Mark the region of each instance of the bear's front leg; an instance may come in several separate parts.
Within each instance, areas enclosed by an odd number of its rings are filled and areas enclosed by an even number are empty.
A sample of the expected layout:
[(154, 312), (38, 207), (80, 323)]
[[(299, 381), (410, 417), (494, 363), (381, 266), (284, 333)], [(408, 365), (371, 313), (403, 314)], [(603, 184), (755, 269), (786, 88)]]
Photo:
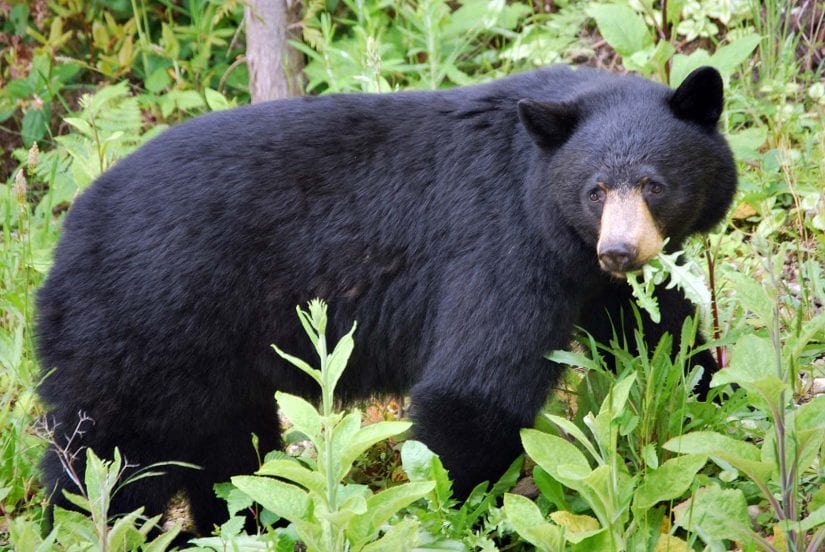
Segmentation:
[(413, 434), (438, 454), (453, 480), (455, 497), (464, 499), (479, 482), (497, 480), (522, 450), (519, 433), (521, 428), (531, 427), (552, 386), (557, 382), (562, 369), (544, 358), (544, 352), (566, 346), (573, 324), (566, 301), (552, 301), (560, 295), (540, 286), (513, 287), (503, 293), (473, 292), (477, 287), (462, 280), (461, 292), (453, 295), (445, 292), (431, 340), (434, 346), (421, 378), (411, 390)]
[[(609, 344), (615, 335), (621, 343), (627, 343), (631, 352), (638, 355), (634, 333), (637, 325), (632, 306), (634, 300), (629, 286), (624, 282), (611, 282), (600, 295), (590, 300), (583, 310), (583, 316), (580, 325), (600, 343)], [(686, 318), (696, 316), (696, 307), (686, 298), (680, 289), (666, 289), (663, 284), (655, 288), (654, 295), (658, 301), (662, 319), (657, 323), (652, 321), (645, 311), (640, 312), (644, 341), (649, 352), (653, 351), (666, 332), (673, 337), (672, 355), (674, 359), (679, 351), (682, 326)], [(710, 389), (710, 380), (719, 367), (710, 351), (706, 349), (692, 355), (686, 369), (691, 369), (698, 366), (703, 367), (703, 375), (693, 391), (704, 401)], [(705, 342), (701, 334), (697, 334), (693, 344), (694, 349), (702, 347)]]
[[(536, 388), (545, 388), (543, 384), (534, 385), (529, 394), (521, 390), (522, 397), (512, 397), (523, 401), (519, 408), (513, 408), (499, 397), (493, 398), (471, 393), (464, 393), (456, 389), (443, 389), (436, 385), (421, 384), (415, 387), (412, 394), (413, 407), (414, 435), (439, 455), (453, 482), (454, 497), (463, 500), (478, 483), (485, 481), (494, 482), (502, 475), (510, 464), (522, 451), (519, 434), (521, 428), (532, 426), (535, 415), (543, 400), (545, 393), (535, 393)], [(531, 408), (524, 408), (531, 402)]]

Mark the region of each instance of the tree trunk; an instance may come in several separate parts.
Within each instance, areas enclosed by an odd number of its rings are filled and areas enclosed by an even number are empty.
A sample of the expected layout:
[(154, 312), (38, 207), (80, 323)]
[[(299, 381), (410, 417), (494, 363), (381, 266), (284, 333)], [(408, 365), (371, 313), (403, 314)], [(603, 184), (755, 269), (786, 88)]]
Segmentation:
[(246, 55), (249, 72), (249, 86), (251, 97), (253, 103), (302, 94), (303, 86), (301, 71), (303, 66), (300, 52), (289, 47), (288, 40), (289, 36), (288, 27), (290, 20), (290, 0), (247, 0), (245, 10), (246, 36)]

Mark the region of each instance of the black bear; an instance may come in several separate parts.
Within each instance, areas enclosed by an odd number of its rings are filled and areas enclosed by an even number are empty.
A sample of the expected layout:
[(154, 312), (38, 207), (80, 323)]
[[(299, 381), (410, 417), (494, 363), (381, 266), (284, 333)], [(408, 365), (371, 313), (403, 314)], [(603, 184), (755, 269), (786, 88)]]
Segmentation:
[[(83, 413), (93, 420), (70, 444), (110, 456), (116, 445), (133, 465), (174, 459), (199, 464), (204, 470), (180, 469), (127, 486), (114, 498), (113, 511), (128, 511), (144, 504), (148, 513), (162, 512), (173, 492), (186, 490), (198, 531), (208, 533), (226, 514), (211, 486), (258, 467), (249, 434), (257, 433), (262, 451), (281, 445), (273, 391), (313, 395), (316, 384), (273, 354), (271, 343), (309, 360), (311, 353), (293, 307), (319, 296), (330, 304), (329, 338), (336, 341), (357, 319), (356, 349), (339, 388), (346, 398), (381, 392), (410, 392), (415, 435), (440, 454), (461, 496), (480, 481), (496, 478), (520, 452), (519, 429), (530, 425), (561, 372), (542, 353), (567, 346), (576, 324), (607, 342), (630, 297), (620, 276), (655, 257), (665, 237), (676, 249), (689, 234), (709, 230), (725, 216), (737, 183), (732, 155), (717, 127), (723, 103), (722, 79), (713, 68), (697, 69), (675, 90), (642, 79), (582, 68), (554, 67), (475, 86), (443, 91), (296, 98), (208, 114), (170, 129), (112, 167), (78, 198), (68, 213), (53, 268), (38, 297), (39, 354), (46, 379), (39, 388), (61, 448)], [(645, 335), (655, 341), (666, 331), (678, 336), (683, 319), (694, 310), (678, 291), (661, 290), (662, 324), (645, 323)], [(44, 479), (62, 505), (60, 489), (75, 489), (53, 450), (43, 460)], [(709, 374), (717, 368), (707, 351), (692, 357)]]

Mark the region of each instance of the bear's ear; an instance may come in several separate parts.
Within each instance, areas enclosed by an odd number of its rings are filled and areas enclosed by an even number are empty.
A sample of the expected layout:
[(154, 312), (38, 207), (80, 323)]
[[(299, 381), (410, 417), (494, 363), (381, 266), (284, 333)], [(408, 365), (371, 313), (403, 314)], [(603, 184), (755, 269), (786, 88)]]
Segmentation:
[(544, 149), (551, 149), (557, 147), (567, 140), (575, 128), (578, 121), (578, 111), (574, 105), (564, 103), (542, 102), (526, 99), (518, 101), (518, 114), (521, 122), (535, 143)]
[(690, 73), (673, 94), (670, 99), (669, 104), (672, 111), (677, 118), (697, 123), (710, 129), (717, 125), (723, 109), (723, 81), (718, 71), (714, 67), (705, 66), (697, 69)]

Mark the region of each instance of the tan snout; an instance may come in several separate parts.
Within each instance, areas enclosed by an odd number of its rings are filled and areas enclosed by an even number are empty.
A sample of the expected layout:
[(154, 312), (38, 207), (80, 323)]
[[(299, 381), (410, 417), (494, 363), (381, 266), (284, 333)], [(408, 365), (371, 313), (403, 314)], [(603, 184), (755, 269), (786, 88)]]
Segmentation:
[(636, 188), (629, 190), (607, 190), (601, 219), (599, 239), (597, 245), (597, 253), (601, 268), (617, 276), (639, 268), (657, 255), (662, 248), (663, 238), (647, 206), (640, 189)]

